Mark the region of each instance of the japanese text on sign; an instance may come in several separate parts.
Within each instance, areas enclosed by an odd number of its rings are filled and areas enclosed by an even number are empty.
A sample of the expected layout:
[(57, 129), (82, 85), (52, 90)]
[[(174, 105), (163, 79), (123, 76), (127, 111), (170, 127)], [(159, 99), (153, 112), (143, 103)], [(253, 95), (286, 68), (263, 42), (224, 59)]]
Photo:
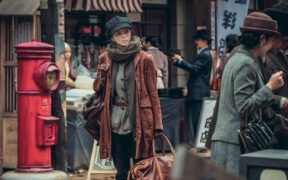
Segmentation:
[(217, 47), (218, 53), (223, 53), (225, 50), (226, 45), (225, 44), (225, 37), (230, 34), (235, 34), (240, 35), (240, 28), (243, 24), (244, 18), (247, 14), (248, 10), (249, 0), (221, 0), (217, 2), (217, 40)]

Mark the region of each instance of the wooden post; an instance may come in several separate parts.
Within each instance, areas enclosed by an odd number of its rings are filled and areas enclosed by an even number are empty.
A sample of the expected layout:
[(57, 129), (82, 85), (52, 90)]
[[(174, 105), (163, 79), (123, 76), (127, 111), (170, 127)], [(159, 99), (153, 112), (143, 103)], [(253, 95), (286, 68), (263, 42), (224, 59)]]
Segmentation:
[[(64, 0), (48, 0), (48, 9), (41, 9), (41, 19), (42, 27), (41, 25), (42, 33), (42, 41), (46, 42), (55, 46), (55, 52), (54, 61), (56, 60), (58, 55), (61, 50), (64, 51), (64, 22), (63, 17), (64, 19), (64, 4)], [(67, 137), (66, 130), (66, 108), (62, 109), (62, 105), (66, 98), (64, 90), (64, 96), (60, 97), (59, 90), (59, 86), (52, 94), (52, 116), (60, 118), (58, 126), (58, 144), (52, 147), (52, 165), (54, 169), (63, 171), (67, 171), (67, 148), (66, 141)], [(60, 23), (59, 20), (63, 20)]]

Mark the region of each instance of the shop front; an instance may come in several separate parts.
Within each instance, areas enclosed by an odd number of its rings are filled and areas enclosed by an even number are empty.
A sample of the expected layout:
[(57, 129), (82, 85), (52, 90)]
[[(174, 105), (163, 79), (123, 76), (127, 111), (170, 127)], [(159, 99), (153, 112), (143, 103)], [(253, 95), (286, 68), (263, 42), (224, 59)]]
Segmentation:
[(33, 39), (39, 41), (41, 32), (40, 27), (40, 14), (38, 10), (40, 4), (40, 0), (16, 0), (12, 3), (8, 0), (2, 0), (0, 3), (0, 98), (0, 169), (0, 175), (2, 168), (12, 168), (16, 167), (17, 155), (17, 105), (16, 85), (17, 81), (17, 64), (14, 46), (20, 43), (30, 41)]
[(120, 15), (125, 16), (132, 17), (132, 22), (139, 21), (141, 20), (134, 17), (140, 17), (140, 13), (142, 12), (142, 2), (139, 0), (126, 0), (122, 1), (110, 0), (106, 1), (100, 0), (65, 0), (65, 41), (68, 43), (72, 50), (73, 69), (75, 70), (76, 74), (87, 73), (89, 71), (92, 77), (95, 77), (95, 74), (98, 57), (101, 52), (101, 46), (105, 44), (108, 40), (106, 35), (105, 28), (105, 22), (115, 15)]

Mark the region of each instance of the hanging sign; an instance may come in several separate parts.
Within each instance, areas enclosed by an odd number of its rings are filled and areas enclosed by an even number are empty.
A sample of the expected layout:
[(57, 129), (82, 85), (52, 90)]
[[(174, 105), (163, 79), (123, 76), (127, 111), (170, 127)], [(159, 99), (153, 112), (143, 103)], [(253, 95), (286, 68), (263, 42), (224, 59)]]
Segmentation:
[(225, 37), (230, 34), (235, 34), (240, 35), (240, 28), (244, 22), (244, 18), (247, 14), (248, 10), (249, 0), (218, 0), (217, 5), (217, 47), (218, 53), (223, 53), (225, 50), (226, 45), (225, 44)]

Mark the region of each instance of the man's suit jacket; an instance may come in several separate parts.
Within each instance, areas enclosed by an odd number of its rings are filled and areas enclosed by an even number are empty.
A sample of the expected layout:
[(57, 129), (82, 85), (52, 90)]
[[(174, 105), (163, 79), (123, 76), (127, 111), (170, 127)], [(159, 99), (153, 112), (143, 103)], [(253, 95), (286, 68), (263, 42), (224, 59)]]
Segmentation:
[(212, 63), (212, 57), (209, 48), (205, 48), (200, 52), (192, 62), (189, 62), (185, 60), (180, 61), (174, 64), (177, 66), (189, 72), (190, 72), (189, 78), (187, 83), (188, 93), (188, 100), (202, 100), (204, 96), (205, 97), (209, 97), (210, 95), (210, 78)]
[(277, 54), (268, 53), (265, 58), (265, 62), (263, 65), (264, 75), (267, 81), (267, 83), (273, 73), (280, 71), (283, 71), (284, 77), (284, 86), (274, 91), (273, 91), (275, 95), (280, 95), (286, 97), (288, 97), (288, 78), (287, 80), (288, 74), (288, 60), (282, 52), (278, 52)]

